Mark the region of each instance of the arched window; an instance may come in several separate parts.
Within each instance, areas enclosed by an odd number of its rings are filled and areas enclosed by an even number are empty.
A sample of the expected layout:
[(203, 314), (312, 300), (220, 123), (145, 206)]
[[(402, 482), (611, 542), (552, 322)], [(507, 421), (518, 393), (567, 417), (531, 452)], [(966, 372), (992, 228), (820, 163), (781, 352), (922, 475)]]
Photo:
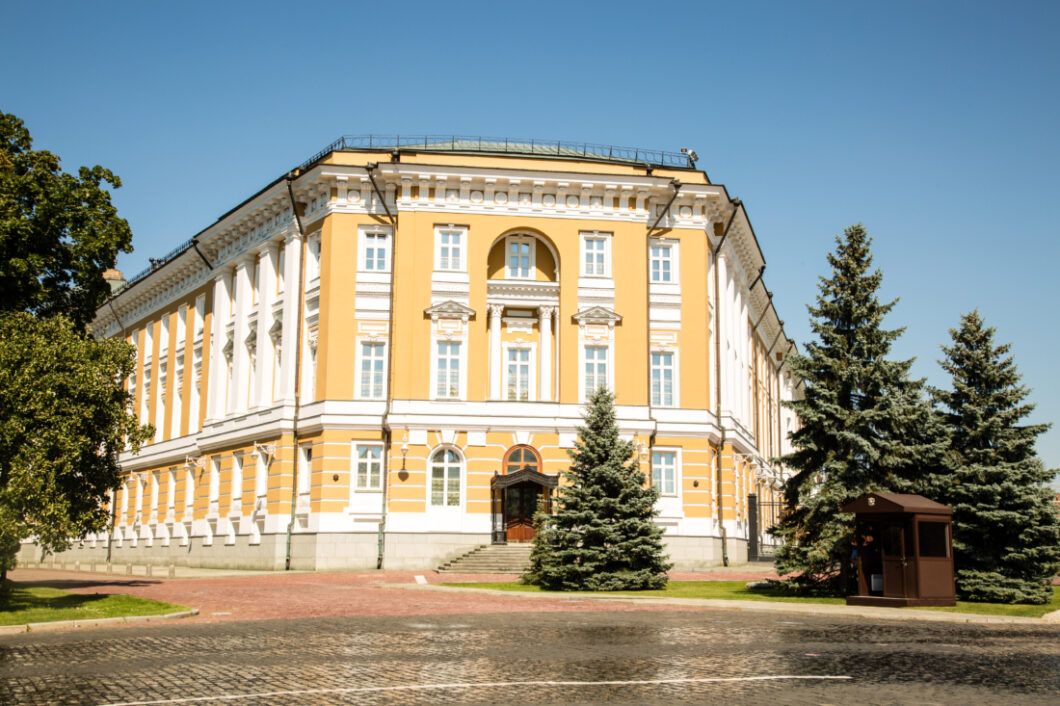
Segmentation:
[(529, 446), (523, 445), (519, 445), (511, 448), (507, 453), (504, 462), (505, 473), (510, 474), (525, 468), (539, 472), (541, 472), (541, 460), (539, 455), (536, 450)]
[(444, 507), (457, 507), (460, 503), (461, 463), (460, 458), (454, 450), (449, 448), (443, 448), (434, 453), (431, 459), (431, 506)]

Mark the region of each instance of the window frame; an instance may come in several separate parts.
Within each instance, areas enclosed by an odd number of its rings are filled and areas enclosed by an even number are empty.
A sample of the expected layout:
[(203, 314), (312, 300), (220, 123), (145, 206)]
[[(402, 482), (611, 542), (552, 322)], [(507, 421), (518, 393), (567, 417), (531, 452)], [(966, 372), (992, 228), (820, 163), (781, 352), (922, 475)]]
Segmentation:
[[(536, 345), (526, 343), (513, 342), (509, 343), (502, 343), (502, 401), (513, 402), (536, 401), (537, 374)], [(511, 364), (509, 357), (513, 351), (527, 351), (526, 399), (522, 399), (509, 397), (509, 388), (512, 379), (509, 368)]]
[[(506, 280), (532, 281), (536, 280), (536, 260), (537, 238), (531, 235), (523, 234), (514, 234), (505, 237), (505, 258), (504, 263)], [(528, 265), (526, 276), (512, 274), (511, 259), (511, 247), (515, 244), (524, 244), (529, 246)]]
[[(365, 338), (360, 338), (357, 342), (357, 350), (355, 363), (356, 369), (356, 379), (355, 383), (356, 389), (355, 399), (368, 400), (381, 400), (386, 399), (388, 382), (388, 355), (387, 342)], [(374, 386), (369, 379), (370, 394), (365, 394), (366, 383), (364, 365), (366, 361), (377, 361), (383, 363), (381, 372), (382, 378), (379, 393), (375, 394)], [(366, 356), (365, 347), (379, 348), (380, 352), (378, 356)], [(374, 374), (374, 370), (368, 371), (369, 377)]]
[[(579, 272), (581, 277), (612, 279), (612, 244), (613, 234), (599, 231), (582, 231), (581, 236), (581, 252)], [(588, 258), (590, 251), (589, 242), (602, 243), (602, 248), (599, 254), (603, 257), (603, 262), (599, 264), (602, 272), (590, 272)]]
[[(650, 479), (653, 487), (658, 488), (660, 498), (674, 498), (679, 497), (680, 485), (680, 450), (666, 447), (656, 447), (651, 449), (650, 462)], [(666, 455), (671, 457), (671, 464), (668, 468), (660, 463), (658, 478), (656, 455), (661, 456)], [(668, 479), (672, 485), (672, 491), (666, 492), (665, 486)], [(667, 469), (670, 475), (669, 479), (662, 473)]]
[[(656, 407), (673, 408), (679, 406), (677, 352), (672, 350), (652, 348), (649, 353), (649, 372), (650, 398), (651, 406)], [(666, 402), (662, 387), (662, 375), (668, 368), (671, 374), (670, 385), (670, 400)], [(655, 366), (655, 356), (669, 356), (669, 366)], [(660, 382), (659, 397), (656, 398), (655, 376), (656, 370), (660, 370)]]
[[(649, 281), (650, 285), (674, 285), (679, 284), (679, 241), (671, 238), (650, 238), (648, 243)], [(655, 262), (666, 262), (669, 266), (669, 279), (655, 279)], [(664, 249), (668, 252), (665, 257), (657, 257), (652, 253), (654, 247)]]
[[(381, 274), (388, 275), (392, 272), (393, 234), (389, 228), (377, 227), (363, 227), (359, 229), (358, 248), (358, 272), (377, 275)], [(383, 252), (383, 267), (376, 268), (379, 258), (374, 252), (371, 260), (373, 266), (369, 267), (368, 251), (371, 247), (372, 251), (382, 248)], [(382, 239), (382, 246), (378, 245), (377, 239)]]
[[(427, 507), (434, 511), (443, 511), (458, 512), (464, 507), (464, 458), (457, 448), (448, 445), (444, 445), (433, 450), (428, 458), (427, 499)], [(442, 471), (441, 503), (435, 503), (434, 489), (435, 471), (439, 464), (435, 458), (440, 454), (452, 454), (454, 460), (444, 460), (441, 465)], [(456, 503), (449, 502), (453, 494), (450, 484), (452, 480), (452, 471), (455, 466), (456, 472)]]
[[(468, 230), (466, 226), (456, 226), (452, 224), (435, 226), (434, 253), (434, 270), (438, 272), (446, 272), (465, 273), (467, 269), (467, 236)], [(443, 235), (457, 235), (461, 241), (455, 246), (459, 249), (456, 266), (453, 266), (452, 257), (447, 257), (443, 262), (442, 249), (455, 247), (451, 244), (442, 244)]]
[[(383, 444), (374, 442), (370, 443), (360, 442), (354, 442), (351, 457), (351, 476), (350, 487), (354, 493), (371, 492), (375, 493), (382, 492), (384, 468)], [(359, 467), (362, 461), (361, 454), (362, 450), (375, 451), (379, 454), (374, 460), (369, 459), (365, 477), (366, 483), (362, 486), (360, 478)], [(372, 468), (373, 464), (377, 466), (374, 475)], [(375, 474), (375, 484), (371, 483)]]
[(311, 288), (311, 284), (319, 282), (321, 270), (322, 246), (322, 235), (319, 231), (308, 236), (306, 242), (306, 279), (307, 289)]
[(511, 457), (517, 452), (524, 452), (529, 451), (533, 456), (535, 460), (532, 470), (543, 473), (543, 464), (541, 456), (537, 449), (527, 444), (518, 444), (508, 449), (503, 458), (502, 469), (505, 475), (515, 472), (531, 465), (524, 461), (523, 465), (513, 471), (509, 469), (511, 462)]
[(612, 361), (611, 346), (601, 342), (589, 342), (582, 345), (582, 363), (581, 378), (583, 399), (587, 400), (602, 385), (598, 384), (591, 388), (587, 385), (589, 375), (587, 369), (590, 364), (596, 365), (597, 369), (593, 374), (594, 379), (599, 379), (601, 374), (598, 368), (600, 361), (594, 357), (590, 362), (589, 349), (602, 350), (604, 354), (603, 364), (605, 365), (602, 375), (604, 382), (602, 386), (608, 389), (612, 389), (611, 377)]
[[(431, 382), (432, 399), (445, 400), (458, 400), (463, 399), (464, 363), (464, 348), (462, 340), (454, 340), (443, 338), (436, 338), (433, 342), (432, 378)], [(441, 363), (443, 359), (441, 348), (443, 346), (456, 346), (455, 355), (450, 347), (444, 358), (451, 363), (455, 362), (457, 366), (455, 386), (452, 381), (452, 368), (447, 368), (446, 373), (448, 393), (439, 394), (439, 387), (442, 383), (442, 372)]]

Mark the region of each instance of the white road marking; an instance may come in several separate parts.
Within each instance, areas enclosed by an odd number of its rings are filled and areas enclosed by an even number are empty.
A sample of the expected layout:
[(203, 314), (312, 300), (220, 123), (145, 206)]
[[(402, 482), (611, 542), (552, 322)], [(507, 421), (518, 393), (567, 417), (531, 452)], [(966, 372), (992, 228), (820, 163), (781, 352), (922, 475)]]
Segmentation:
[(414, 579), (417, 584), (424, 585), (428, 584), (427, 579), (422, 575), (414, 575)]
[(721, 683), (790, 680), (851, 680), (851, 676), (827, 675), (767, 675), (761, 676), (719, 678), (684, 678), (649, 680), (567, 681), (530, 681), (506, 682), (430, 684), (316, 689), (263, 692), (248, 694), (230, 694), (145, 701), (120, 702), (104, 704), (100, 706), (149, 706), (168, 704), (198, 703), (216, 701), (231, 701), (248, 699), (333, 694), (345, 694), (458, 689), (542, 686), (574, 687), (581, 686), (627, 686), (708, 683)]

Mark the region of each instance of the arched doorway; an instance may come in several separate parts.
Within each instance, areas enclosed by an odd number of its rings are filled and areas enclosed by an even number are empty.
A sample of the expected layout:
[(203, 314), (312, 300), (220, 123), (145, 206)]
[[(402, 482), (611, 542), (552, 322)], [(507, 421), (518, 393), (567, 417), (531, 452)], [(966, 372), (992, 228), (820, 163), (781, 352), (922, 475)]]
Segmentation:
[(533, 522), (534, 515), (540, 507), (545, 512), (551, 512), (551, 490), (558, 486), (558, 476), (550, 476), (541, 472), (541, 457), (534, 448), (524, 445), (518, 445), (508, 450), (503, 461), (503, 474), (496, 472), (491, 482), (493, 514), (493, 543), (524, 542), (532, 540), (536, 533)]

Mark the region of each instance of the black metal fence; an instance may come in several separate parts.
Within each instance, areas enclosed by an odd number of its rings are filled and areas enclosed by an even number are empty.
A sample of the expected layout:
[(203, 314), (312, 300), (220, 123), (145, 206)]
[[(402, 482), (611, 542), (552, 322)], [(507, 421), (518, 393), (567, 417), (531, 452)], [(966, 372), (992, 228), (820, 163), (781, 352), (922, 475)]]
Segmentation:
[(779, 541), (768, 531), (770, 527), (774, 526), (779, 518), (782, 503), (778, 500), (770, 501), (763, 501), (755, 494), (748, 494), (748, 561), (773, 561)]

